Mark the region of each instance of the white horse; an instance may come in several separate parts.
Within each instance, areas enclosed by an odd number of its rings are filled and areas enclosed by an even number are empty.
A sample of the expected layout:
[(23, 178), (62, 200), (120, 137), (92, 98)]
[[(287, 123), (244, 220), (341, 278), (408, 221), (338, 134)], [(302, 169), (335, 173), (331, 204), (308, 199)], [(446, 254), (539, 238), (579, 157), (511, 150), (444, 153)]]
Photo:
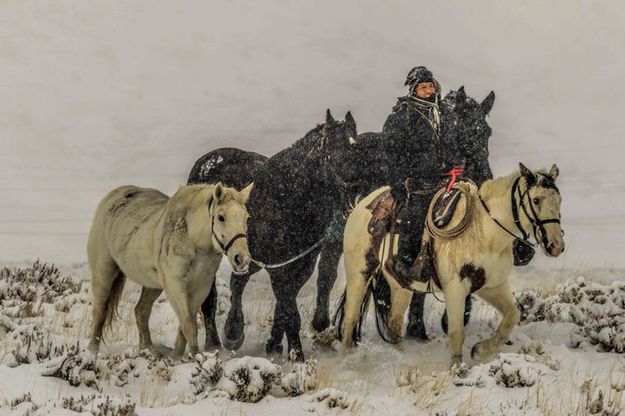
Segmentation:
[(215, 185), (197, 185), (183, 186), (170, 198), (158, 190), (131, 186), (122, 186), (109, 193), (98, 206), (88, 238), (87, 253), (92, 276), (93, 314), (93, 327), (89, 348), (94, 353), (98, 351), (104, 329), (111, 325), (127, 277), (143, 287), (140, 299), (134, 311), (140, 336), (140, 348), (150, 348), (152, 344), (148, 324), (153, 303), (163, 290), (178, 318), (180, 325), (173, 355), (179, 358), (188, 342), (191, 353), (198, 353), (197, 327), (196, 316), (201, 304), (208, 295), (223, 254), (227, 256), (236, 273), (246, 273), (251, 259), (247, 241), (247, 223), (248, 215), (245, 204), (252, 189), (252, 184), (241, 191), (224, 187), (219, 183)]
[[(449, 325), (450, 351), (452, 365), (462, 362), (462, 348), (464, 340), (463, 314), (466, 296), (473, 292), (496, 308), (504, 316), (493, 337), (474, 345), (471, 355), (484, 359), (496, 353), (501, 342), (505, 341), (520, 317), (508, 280), (513, 263), (513, 242), (520, 239), (527, 245), (530, 231), (546, 255), (556, 258), (564, 249), (563, 233), (560, 224), (560, 209), (561, 199), (555, 180), (559, 172), (555, 163), (549, 173), (542, 171), (532, 172), (520, 163), (520, 171), (507, 176), (487, 181), (478, 189), (474, 184), (468, 184), (468, 192), (462, 195), (448, 228), (452, 228), (459, 224), (470, 206), (472, 215), (464, 231), (454, 238), (435, 238), (431, 240), (440, 287), (445, 296)], [(405, 312), (410, 300), (411, 291), (402, 287), (380, 267), (388, 256), (389, 234), (379, 250), (374, 250), (368, 229), (371, 213), (367, 206), (389, 188), (383, 187), (368, 195), (357, 204), (347, 220), (344, 237), (346, 284), (342, 333), (343, 350), (347, 351), (352, 346), (354, 330), (366, 307), (371, 288), (377, 278), (386, 278), (391, 288), (391, 309), (388, 320), (388, 331), (398, 339), (403, 325)], [(424, 291), (436, 285), (416, 282), (409, 287), (417, 291)]]

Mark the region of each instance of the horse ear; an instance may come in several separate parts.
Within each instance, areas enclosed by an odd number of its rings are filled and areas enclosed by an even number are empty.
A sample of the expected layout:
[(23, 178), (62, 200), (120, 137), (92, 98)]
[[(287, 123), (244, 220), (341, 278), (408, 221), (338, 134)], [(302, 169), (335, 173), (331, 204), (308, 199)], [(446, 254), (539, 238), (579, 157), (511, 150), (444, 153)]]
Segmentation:
[(352, 115), (350, 111), (348, 111), (345, 116), (345, 122), (349, 128), (353, 130), (354, 131), (356, 131), (356, 124), (355, 120)]
[(486, 98), (482, 101), (480, 105), (484, 113), (485, 114), (489, 114), (493, 106), (495, 98), (495, 94), (494, 91), (491, 91)]
[(559, 169), (555, 163), (554, 163), (551, 168), (549, 174), (550, 177), (555, 180), (558, 177), (559, 173)]
[(458, 89), (457, 94), (457, 102), (462, 102), (466, 101), (467, 97), (464, 88), (464, 86), (462, 86)]
[(329, 107), (327, 110), (326, 117), (326, 122), (327, 124), (334, 123), (335, 121), (335, 120), (331, 114)]
[(528, 185), (529, 186), (533, 185), (536, 181), (536, 178), (533, 172), (529, 169), (522, 163), (519, 163), (520, 171), (522, 177), (525, 177)]
[(253, 182), (247, 186), (240, 191), (240, 192), (245, 204), (248, 201), (252, 190), (254, 186), (254, 184)]
[(218, 182), (215, 186), (213, 190), (213, 195), (214, 201), (218, 204), (220, 203), (223, 197), (224, 191), (221, 182)]

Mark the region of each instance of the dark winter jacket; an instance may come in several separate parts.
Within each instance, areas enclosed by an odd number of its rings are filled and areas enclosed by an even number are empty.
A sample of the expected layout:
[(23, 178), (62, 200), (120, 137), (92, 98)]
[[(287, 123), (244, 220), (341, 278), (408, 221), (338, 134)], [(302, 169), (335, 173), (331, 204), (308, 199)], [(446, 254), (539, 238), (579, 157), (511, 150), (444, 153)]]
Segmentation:
[(446, 147), (441, 138), (441, 130), (433, 113), (438, 109), (432, 105), (422, 104), (418, 101), (410, 97), (400, 97), (392, 112), (387, 118), (383, 128), (386, 151), (389, 156), (389, 163), (393, 167), (388, 169), (386, 183), (391, 184), (393, 196), (402, 200), (404, 192), (404, 183), (407, 178), (411, 178), (413, 189), (430, 188), (438, 184), (449, 165), (446, 161)]

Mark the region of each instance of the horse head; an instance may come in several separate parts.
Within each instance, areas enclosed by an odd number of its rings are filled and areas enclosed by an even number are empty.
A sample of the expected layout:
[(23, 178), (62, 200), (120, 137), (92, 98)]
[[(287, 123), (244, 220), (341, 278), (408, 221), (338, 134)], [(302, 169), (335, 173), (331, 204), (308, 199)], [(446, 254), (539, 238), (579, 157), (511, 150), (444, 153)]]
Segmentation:
[(341, 191), (346, 185), (346, 177), (345, 172), (348, 167), (343, 164), (345, 154), (350, 151), (350, 146), (354, 142), (357, 135), (357, 130), (356, 123), (351, 113), (347, 112), (344, 120), (335, 120), (328, 108), (326, 116), (326, 121), (322, 126), (321, 133), (323, 146), (320, 149), (319, 157), (321, 161), (319, 173), (324, 177), (328, 186), (336, 187)]
[(520, 162), (520, 169), (521, 177), (516, 194), (518, 204), (520, 208), (519, 213), (519, 218), (524, 229), (532, 229), (535, 238), (546, 255), (556, 257), (564, 251), (565, 245), (563, 237), (564, 233), (561, 227), (560, 218), (561, 195), (555, 183), (559, 173), (558, 167), (554, 164), (549, 172), (540, 170), (533, 172)]
[(441, 108), (445, 119), (443, 125), (445, 138), (454, 142), (452, 146), (458, 150), (465, 159), (472, 161), (466, 174), (479, 183), (492, 178), (492, 174), (488, 162), (488, 149), (489, 141), (492, 131), (486, 119), (494, 103), (495, 95), (492, 90), (480, 103), (465, 94), (464, 87), (460, 87), (457, 91), (450, 91), (443, 100)]
[(214, 247), (219, 247), (230, 263), (237, 274), (243, 274), (248, 271), (251, 258), (248, 247), (247, 234), (247, 220), (249, 216), (245, 205), (253, 188), (252, 183), (240, 191), (233, 188), (225, 187), (218, 182), (213, 188), (208, 204), (208, 211), (211, 223), (211, 237)]

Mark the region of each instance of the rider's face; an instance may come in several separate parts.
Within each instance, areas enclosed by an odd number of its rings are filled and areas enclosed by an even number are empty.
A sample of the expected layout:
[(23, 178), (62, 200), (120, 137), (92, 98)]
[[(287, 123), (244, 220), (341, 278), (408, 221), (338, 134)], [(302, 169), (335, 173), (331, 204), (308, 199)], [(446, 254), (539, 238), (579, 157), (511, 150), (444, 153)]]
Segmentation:
[(432, 82), (422, 82), (417, 85), (416, 91), (415, 93), (418, 98), (425, 99), (429, 98), (436, 93), (436, 88), (434, 83)]

